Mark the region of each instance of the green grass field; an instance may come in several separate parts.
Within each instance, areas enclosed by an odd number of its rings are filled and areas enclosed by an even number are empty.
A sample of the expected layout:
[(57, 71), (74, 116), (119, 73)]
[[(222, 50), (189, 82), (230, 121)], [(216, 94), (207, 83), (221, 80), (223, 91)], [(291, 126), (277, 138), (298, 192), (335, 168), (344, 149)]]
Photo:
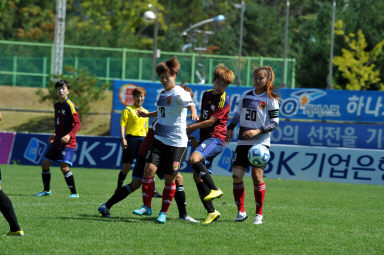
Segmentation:
[[(72, 169), (74, 174), (80, 198), (72, 200), (66, 198), (69, 192), (59, 168), (53, 167), (51, 187), (54, 193), (52, 197), (35, 197), (31, 195), (42, 190), (40, 168), (34, 166), (2, 165), (2, 187), (12, 200), (20, 224), (26, 233), (22, 238), (0, 236), (0, 254), (171, 254), (384, 254), (384, 225), (383, 221), (384, 203), (384, 186), (328, 183), (266, 179), (267, 190), (264, 211), (264, 223), (260, 225), (252, 225), (255, 210), (251, 178), (246, 178), (246, 209), (251, 218), (241, 223), (233, 223), (237, 211), (233, 199), (231, 177), (214, 176), (216, 183), (224, 192), (224, 196), (213, 203), (223, 216), (213, 225), (193, 224), (179, 221), (175, 201), (171, 205), (165, 226), (154, 223), (162, 201), (154, 197), (153, 204), (154, 213), (152, 217), (140, 217), (132, 214), (132, 210), (138, 208), (142, 205), (140, 189), (111, 209), (112, 218), (101, 218), (97, 210), (98, 206), (109, 198), (115, 187), (118, 171), (102, 169)], [(206, 213), (202, 206), (190, 173), (184, 173), (185, 186), (189, 214), (201, 221), (205, 219)], [(8, 225), (4, 218), (0, 216), (0, 233), (7, 233)], [(157, 189), (162, 190), (163, 183), (160, 179), (157, 183)]]

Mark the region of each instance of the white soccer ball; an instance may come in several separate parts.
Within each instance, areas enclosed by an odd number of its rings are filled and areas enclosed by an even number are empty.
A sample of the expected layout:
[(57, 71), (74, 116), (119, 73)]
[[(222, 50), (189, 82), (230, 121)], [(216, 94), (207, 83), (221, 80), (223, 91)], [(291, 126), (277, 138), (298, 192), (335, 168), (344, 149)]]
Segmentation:
[(155, 13), (153, 11), (149, 10), (148, 10), (144, 13), (143, 18), (145, 22), (145, 23), (149, 23), (155, 20), (156, 18)]
[(249, 149), (248, 154), (248, 159), (251, 164), (252, 165), (256, 167), (262, 167), (266, 165), (270, 158), (270, 153), (268, 149), (264, 145), (260, 144), (256, 144)]

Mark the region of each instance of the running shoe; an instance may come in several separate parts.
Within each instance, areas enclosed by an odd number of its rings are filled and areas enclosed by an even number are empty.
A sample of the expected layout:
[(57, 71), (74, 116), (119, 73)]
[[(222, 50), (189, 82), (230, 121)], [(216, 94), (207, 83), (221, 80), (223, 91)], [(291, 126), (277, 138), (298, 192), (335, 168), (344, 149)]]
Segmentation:
[(211, 190), (209, 194), (208, 195), (204, 197), (204, 201), (207, 202), (217, 198), (219, 198), (223, 196), (223, 192), (219, 189), (217, 190)]
[(203, 223), (204, 224), (209, 224), (215, 221), (220, 217), (220, 213), (216, 210), (214, 212), (210, 213), (209, 213), (207, 217)]
[(142, 216), (143, 215), (149, 216), (152, 215), (152, 209), (145, 206), (142, 206), (141, 208), (134, 210), (133, 211), (134, 214)]
[(40, 192), (36, 194), (33, 195), (38, 197), (42, 196), (51, 196), (52, 194), (52, 192), (50, 191), (43, 191), (41, 192)]

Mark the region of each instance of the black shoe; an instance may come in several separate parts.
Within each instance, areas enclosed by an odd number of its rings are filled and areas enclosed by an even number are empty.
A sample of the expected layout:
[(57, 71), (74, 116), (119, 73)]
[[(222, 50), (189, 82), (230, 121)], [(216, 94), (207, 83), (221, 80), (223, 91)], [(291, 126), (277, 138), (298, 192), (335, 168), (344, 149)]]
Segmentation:
[(162, 195), (160, 194), (156, 191), (155, 190), (153, 197), (158, 198), (162, 198)]

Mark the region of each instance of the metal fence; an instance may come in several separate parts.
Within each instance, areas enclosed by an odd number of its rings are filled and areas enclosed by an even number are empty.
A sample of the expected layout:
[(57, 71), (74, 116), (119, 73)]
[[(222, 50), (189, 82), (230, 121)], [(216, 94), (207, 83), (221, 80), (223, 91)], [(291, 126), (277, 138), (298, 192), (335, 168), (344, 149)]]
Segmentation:
[[(99, 80), (108, 82), (116, 79), (137, 80), (150, 81), (152, 78), (152, 60), (153, 52), (149, 50), (143, 50), (120, 48), (97, 47), (64, 45), (64, 66), (73, 66), (77, 69), (87, 68), (90, 74), (97, 76)], [(0, 40), (0, 85), (24, 86), (29, 87), (46, 87), (48, 83), (52, 67), (53, 53), (53, 43), (34, 43), (28, 42), (6, 41)], [(181, 64), (181, 69), (177, 77), (178, 82), (185, 81), (192, 84), (200, 84), (204, 79), (206, 84), (211, 84), (212, 80), (213, 70), (217, 64), (223, 63), (237, 75), (238, 57), (234, 56), (212, 55), (189, 53), (172, 52), (162, 51), (160, 56), (157, 60), (158, 63), (173, 56), (177, 56)], [(284, 59), (280, 58), (258, 57), (241, 57), (242, 61), (241, 76), (242, 86), (253, 86), (252, 73), (252, 69), (257, 66), (264, 65), (268, 65), (272, 67), (275, 73), (275, 85), (279, 86), (283, 80), (283, 66)], [(286, 86), (286, 87), (295, 88), (295, 59), (287, 59)]]

